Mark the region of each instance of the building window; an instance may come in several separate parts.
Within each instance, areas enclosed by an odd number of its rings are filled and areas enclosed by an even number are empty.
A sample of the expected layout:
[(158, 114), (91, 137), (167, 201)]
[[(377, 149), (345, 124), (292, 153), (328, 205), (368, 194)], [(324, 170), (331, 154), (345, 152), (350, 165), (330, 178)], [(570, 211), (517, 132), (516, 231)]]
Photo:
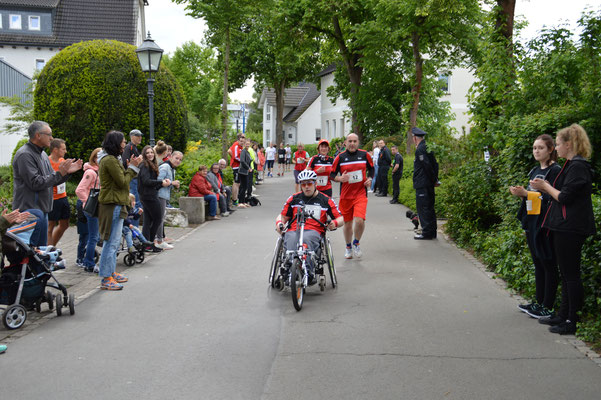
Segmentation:
[(325, 131), (326, 137), (328, 140), (330, 137), (329, 120), (326, 120), (325, 123), (325, 129), (326, 127)]
[(36, 59), (36, 70), (41, 70), (44, 68), (46, 61), (42, 59)]
[(315, 140), (317, 141), (321, 140), (321, 129), (315, 129)]
[(333, 138), (337, 137), (336, 124), (336, 120), (334, 120), (336, 119), (332, 120), (332, 136)]
[(29, 30), (40, 30), (40, 17), (38, 16), (29, 16)]
[(3, 27), (2, 22), (2, 14), (0, 14), (0, 29), (4, 28)]
[(345, 129), (344, 131), (345, 126), (344, 122), (344, 118), (341, 118), (340, 121), (340, 127), (341, 137), (344, 137), (345, 135)]
[(450, 78), (448, 74), (440, 74), (438, 77), (438, 81), (441, 89), (446, 93), (450, 93), (450, 89), (449, 82)]
[(269, 142), (271, 142), (270, 131), (270, 129), (267, 129), (266, 132), (266, 137)]
[(9, 17), (9, 28), (12, 29), (18, 29), (18, 30), (22, 29), (21, 22), (21, 15), (11, 14)]
[(271, 106), (268, 106), (267, 109), (266, 117), (266, 121), (270, 121)]

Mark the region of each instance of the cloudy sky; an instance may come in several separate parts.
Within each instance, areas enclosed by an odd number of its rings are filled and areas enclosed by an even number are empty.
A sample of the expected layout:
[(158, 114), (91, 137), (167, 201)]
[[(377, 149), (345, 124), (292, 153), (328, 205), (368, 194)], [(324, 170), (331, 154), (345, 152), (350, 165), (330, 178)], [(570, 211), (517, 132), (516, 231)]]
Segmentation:
[[(206, 26), (202, 20), (198, 20), (186, 15), (185, 7), (174, 3), (170, 0), (149, 0), (149, 5), (146, 9), (146, 25), (156, 43), (168, 53), (173, 53), (177, 47), (188, 41), (194, 41), (198, 42), (202, 39)], [(573, 28), (585, 7), (599, 7), (598, 0), (517, 0), (516, 9), (516, 15), (521, 15), (528, 21), (529, 25), (522, 33), (523, 38), (530, 38), (535, 36), (537, 32), (545, 26), (555, 26), (561, 23), (569, 23)], [(252, 102), (253, 84), (249, 82), (246, 87), (230, 94), (230, 98), (244, 102)]]

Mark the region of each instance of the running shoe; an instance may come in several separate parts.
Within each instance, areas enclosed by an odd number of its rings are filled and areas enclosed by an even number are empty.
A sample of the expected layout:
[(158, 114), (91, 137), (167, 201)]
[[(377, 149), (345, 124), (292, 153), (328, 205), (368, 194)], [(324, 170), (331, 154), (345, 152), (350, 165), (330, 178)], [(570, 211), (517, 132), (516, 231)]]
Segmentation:
[(171, 245), (164, 241), (163, 242), (157, 243), (155, 245), (156, 247), (161, 249), (164, 250), (169, 250), (174, 248), (175, 247)]
[(111, 276), (112, 277), (103, 278), (101, 282), (100, 289), (103, 290), (108, 290), (113, 291), (122, 290), (124, 286), (116, 282), (114, 278)]
[(352, 249), (347, 247), (345, 250), (345, 255), (343, 256), (347, 259), (351, 259), (353, 258)]
[(561, 335), (571, 335), (575, 334), (577, 329), (576, 324), (576, 323), (569, 320), (567, 320), (557, 325), (551, 326), (549, 327), (549, 331), (552, 333), (557, 333)]
[(541, 324), (554, 326), (563, 323), (565, 320), (561, 317), (558, 315), (552, 314), (551, 316), (538, 319), (538, 322)]
[(541, 305), (535, 304), (534, 304), (530, 310), (526, 311), (527, 314), (532, 317), (537, 319), (545, 317), (549, 317), (553, 315), (552, 311)]
[(124, 283), (128, 281), (128, 278), (125, 276), (119, 273), (115, 272), (113, 272), (112, 277), (117, 283)]
[(517, 306), (519, 310), (525, 313), (528, 313), (532, 308), (532, 307), (536, 305), (536, 303), (530, 303), (526, 304), (520, 304)]
[(362, 252), (359, 244), (353, 244), (353, 248), (352, 248), (354, 256), (358, 258), (361, 258), (362, 256)]

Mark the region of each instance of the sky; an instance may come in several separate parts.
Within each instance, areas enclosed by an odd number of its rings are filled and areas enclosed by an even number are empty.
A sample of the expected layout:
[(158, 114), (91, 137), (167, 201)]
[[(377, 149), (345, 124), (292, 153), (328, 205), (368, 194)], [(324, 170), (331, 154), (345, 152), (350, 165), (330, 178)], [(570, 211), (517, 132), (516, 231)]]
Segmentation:
[[(146, 15), (146, 26), (155, 42), (168, 53), (172, 53), (185, 42), (190, 41), (200, 42), (206, 29), (205, 23), (201, 20), (187, 16), (184, 5), (175, 4), (170, 0), (149, 0), (145, 11)], [(516, 0), (516, 16), (521, 15), (528, 21), (529, 26), (523, 30), (520, 36), (526, 39), (533, 38), (544, 27), (556, 26), (561, 23), (568, 23), (573, 30), (582, 12), (587, 6), (599, 9), (599, 0)], [(229, 94), (232, 100), (242, 102), (251, 102), (253, 91), (251, 79), (245, 87)]]

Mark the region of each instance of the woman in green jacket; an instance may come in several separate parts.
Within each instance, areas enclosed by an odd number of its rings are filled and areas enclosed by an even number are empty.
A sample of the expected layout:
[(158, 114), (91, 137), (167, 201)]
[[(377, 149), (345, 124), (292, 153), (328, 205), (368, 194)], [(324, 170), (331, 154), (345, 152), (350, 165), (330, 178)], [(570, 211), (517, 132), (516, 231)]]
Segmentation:
[(123, 133), (116, 131), (110, 131), (106, 135), (102, 146), (103, 150), (98, 155), (100, 186), (98, 213), (100, 237), (105, 240), (99, 262), (99, 275), (102, 279), (100, 288), (106, 290), (120, 290), (124, 287), (120, 284), (129, 280), (124, 276), (116, 272), (116, 258), (122, 232), (123, 221), (127, 216), (127, 207), (130, 203), (129, 196), (129, 182), (136, 177), (139, 171), (138, 166), (142, 160), (141, 156), (131, 158), (126, 171), (120, 158), (126, 143)]

